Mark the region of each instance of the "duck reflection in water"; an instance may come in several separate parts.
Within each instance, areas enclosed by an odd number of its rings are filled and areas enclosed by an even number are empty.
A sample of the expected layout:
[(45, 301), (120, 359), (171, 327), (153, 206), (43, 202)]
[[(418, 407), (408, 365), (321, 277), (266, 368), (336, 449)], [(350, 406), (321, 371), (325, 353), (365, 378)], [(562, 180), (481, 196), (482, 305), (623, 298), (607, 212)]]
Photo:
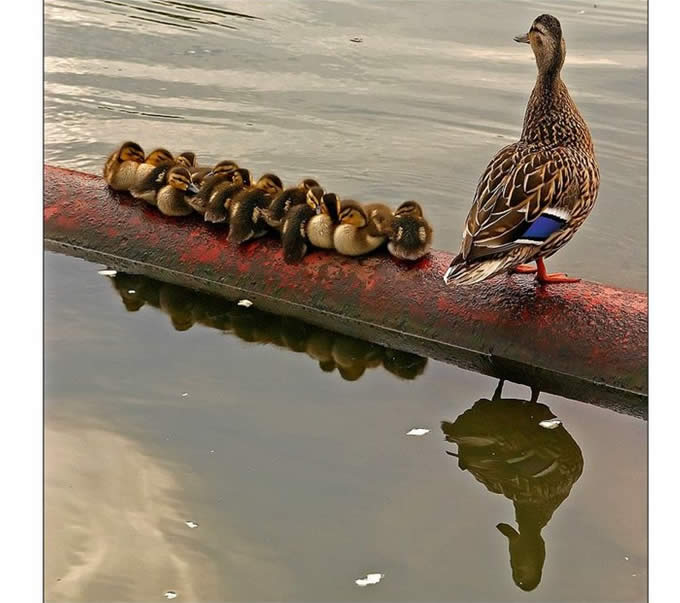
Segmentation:
[(156, 308), (168, 315), (174, 328), (178, 331), (185, 331), (198, 324), (233, 334), (247, 342), (273, 345), (300, 353), (304, 353), (317, 362), (320, 369), (325, 372), (337, 371), (345, 381), (355, 381), (362, 377), (367, 370), (382, 366), (388, 372), (402, 379), (412, 380), (424, 373), (427, 363), (427, 358), (395, 350), (310, 325), (294, 318), (280, 316), (259, 310), (254, 307), (247, 308), (220, 298), (142, 276), (119, 272), (111, 278), (112, 285), (120, 296), (127, 311), (136, 312), (146, 305)]
[(531, 400), (507, 399), (502, 398), (503, 381), (501, 380), (491, 400), (480, 399), (453, 422), (442, 422), (441, 427), (447, 441), (458, 444), (458, 453), (446, 452), (458, 458), (459, 469), (468, 471), (491, 492), (502, 495), (513, 501), (517, 530), (504, 522), (495, 526), (508, 540), (513, 581), (523, 590), (532, 591), (540, 583), (546, 554), (545, 545), (541, 532), (557, 509), (568, 496), (572, 487), (582, 473), (583, 457), (579, 446), (562, 425), (552, 429), (541, 427), (540, 422), (555, 417), (547, 406), (537, 402), (538, 392), (532, 390)]

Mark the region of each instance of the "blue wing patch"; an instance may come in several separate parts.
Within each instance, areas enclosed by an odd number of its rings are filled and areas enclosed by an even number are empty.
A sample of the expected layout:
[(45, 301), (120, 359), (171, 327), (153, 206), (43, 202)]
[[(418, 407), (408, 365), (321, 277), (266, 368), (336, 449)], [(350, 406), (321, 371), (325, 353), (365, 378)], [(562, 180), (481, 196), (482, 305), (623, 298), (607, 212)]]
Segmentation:
[(562, 228), (566, 222), (566, 221), (553, 216), (542, 215), (537, 218), (521, 236), (520, 239), (528, 239), (534, 241), (544, 241), (551, 235)]

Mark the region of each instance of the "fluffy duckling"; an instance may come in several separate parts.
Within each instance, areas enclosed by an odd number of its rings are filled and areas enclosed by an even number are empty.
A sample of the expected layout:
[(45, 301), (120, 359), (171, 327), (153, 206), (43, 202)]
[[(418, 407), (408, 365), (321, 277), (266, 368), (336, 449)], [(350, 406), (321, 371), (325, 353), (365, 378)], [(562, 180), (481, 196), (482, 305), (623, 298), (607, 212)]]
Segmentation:
[[(197, 188), (191, 181), (191, 176), (188, 170), (182, 166), (173, 166), (167, 170), (163, 184), (157, 193), (156, 202), (159, 210), (164, 214), (170, 216), (185, 216), (192, 213), (192, 207), (187, 203), (187, 199), (198, 192)], [(161, 167), (159, 169), (165, 169)]]
[(134, 142), (129, 141), (122, 144), (120, 148), (112, 153), (107, 159), (103, 171), (103, 176), (110, 187), (115, 190), (129, 190), (135, 183), (135, 178), (138, 167), (145, 161), (145, 155), (143, 150), (140, 145)]
[(280, 230), (283, 224), (283, 220), (290, 209), (295, 206), (304, 204), (306, 202), (307, 192), (310, 188), (319, 186), (319, 183), (313, 179), (309, 178), (303, 180), (296, 186), (285, 189), (275, 196), (268, 208), (261, 210), (260, 215), (267, 225), (276, 230)]
[(335, 193), (329, 193), (323, 194), (323, 190), (319, 187), (315, 187), (315, 192), (313, 196), (315, 200), (320, 199), (315, 207), (316, 213), (309, 221), (307, 225), (307, 237), (310, 243), (315, 247), (326, 249), (334, 249), (334, 232), (339, 222), (339, 216), (341, 208), (340, 201)]
[(210, 197), (204, 216), (204, 221), (214, 223), (228, 223), (231, 199), (245, 188), (251, 185), (250, 171), (244, 168), (238, 168), (230, 174), (229, 179), (223, 181), (214, 186), (213, 191)]
[(285, 262), (290, 264), (299, 262), (307, 252), (309, 239), (308, 234), (308, 225), (311, 219), (320, 214), (320, 207), (323, 201), (323, 190), (319, 187), (313, 187), (308, 190), (305, 204), (293, 206), (286, 215), (281, 228), (281, 239)]
[(398, 207), (390, 224), (389, 233), (388, 250), (393, 256), (403, 260), (415, 261), (423, 257), (429, 252), (432, 242), (432, 228), (423, 215), (422, 207), (415, 201), (406, 201)]
[(375, 219), (370, 219), (362, 205), (354, 200), (343, 200), (341, 204), (340, 223), (336, 228), (334, 234), (334, 247), (341, 255), (356, 256), (369, 253), (381, 246), (386, 240), (386, 236), (377, 233), (378, 226)]
[(192, 182), (196, 185), (200, 187), (199, 193), (192, 198), (192, 208), (199, 213), (204, 215), (207, 209), (214, 187), (225, 180), (231, 182), (233, 173), (239, 166), (233, 160), (224, 160), (217, 163), (212, 169), (206, 168), (200, 169), (192, 175)]
[(178, 155), (175, 160), (177, 164), (187, 168), (192, 174), (200, 169), (197, 162), (196, 153), (189, 151), (183, 152)]
[(267, 226), (260, 217), (260, 211), (268, 207), (275, 196), (283, 190), (283, 184), (279, 177), (271, 173), (266, 173), (258, 179), (254, 186), (245, 189), (234, 196), (230, 203), (229, 216), (230, 231), (227, 239), (234, 243), (239, 244), (267, 233)]
[(147, 179), (152, 172), (159, 166), (170, 166), (174, 164), (175, 160), (170, 152), (163, 148), (156, 148), (146, 156), (144, 163), (139, 165), (136, 172), (134, 185), (130, 187), (130, 191), (133, 196), (144, 200), (155, 205), (156, 190), (150, 187)]
[(393, 217), (393, 212), (390, 207), (383, 203), (376, 202), (372, 203), (364, 204), (363, 207), (369, 220), (368, 228), (369, 232), (372, 236), (388, 236), (390, 227)]

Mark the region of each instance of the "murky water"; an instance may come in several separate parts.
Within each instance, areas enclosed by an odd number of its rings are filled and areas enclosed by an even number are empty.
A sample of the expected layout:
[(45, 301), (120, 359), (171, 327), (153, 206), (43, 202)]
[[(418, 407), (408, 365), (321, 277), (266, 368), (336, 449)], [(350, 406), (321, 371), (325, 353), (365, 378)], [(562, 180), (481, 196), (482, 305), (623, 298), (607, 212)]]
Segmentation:
[[(373, 345), (133, 275), (99, 276), (101, 266), (54, 254), (46, 254), (46, 537), (45, 588), (47, 601), (159, 601), (172, 592), (176, 601), (643, 601), (646, 597), (646, 423), (635, 418), (506, 383), (427, 359)], [(569, 46), (565, 78), (594, 133), (603, 178), (598, 206), (572, 243), (551, 260), (550, 267), (639, 290), (646, 287), (646, 3), (637, 1), (593, 2), (260, 2), (47, 0), (46, 7), (46, 162), (98, 173), (109, 148), (127, 137), (177, 150), (195, 149), (204, 162), (231, 156), (257, 172), (273, 169), (288, 182), (310, 174), (341, 194), (362, 199), (422, 199), (436, 227), (436, 247), (455, 249), (478, 175), (496, 148), (517, 137), (535, 70), (527, 48), (511, 42), (542, 11), (561, 18)], [(379, 583), (360, 587), (355, 581), (375, 572), (384, 575)], [(557, 416), (563, 425), (544, 429), (539, 422)], [(406, 436), (413, 427), (431, 430), (422, 436)]]

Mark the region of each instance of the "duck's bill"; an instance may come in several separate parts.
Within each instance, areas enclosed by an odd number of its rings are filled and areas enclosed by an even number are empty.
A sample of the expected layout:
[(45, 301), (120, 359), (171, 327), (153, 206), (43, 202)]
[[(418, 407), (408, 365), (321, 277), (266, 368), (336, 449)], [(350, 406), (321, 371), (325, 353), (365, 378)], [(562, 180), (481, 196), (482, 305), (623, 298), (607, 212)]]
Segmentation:
[(513, 37), (514, 41), (520, 43), (529, 43), (529, 38), (528, 34), (524, 34)]
[(199, 191), (199, 189), (193, 182), (189, 184), (186, 191), (192, 194), (197, 194)]

